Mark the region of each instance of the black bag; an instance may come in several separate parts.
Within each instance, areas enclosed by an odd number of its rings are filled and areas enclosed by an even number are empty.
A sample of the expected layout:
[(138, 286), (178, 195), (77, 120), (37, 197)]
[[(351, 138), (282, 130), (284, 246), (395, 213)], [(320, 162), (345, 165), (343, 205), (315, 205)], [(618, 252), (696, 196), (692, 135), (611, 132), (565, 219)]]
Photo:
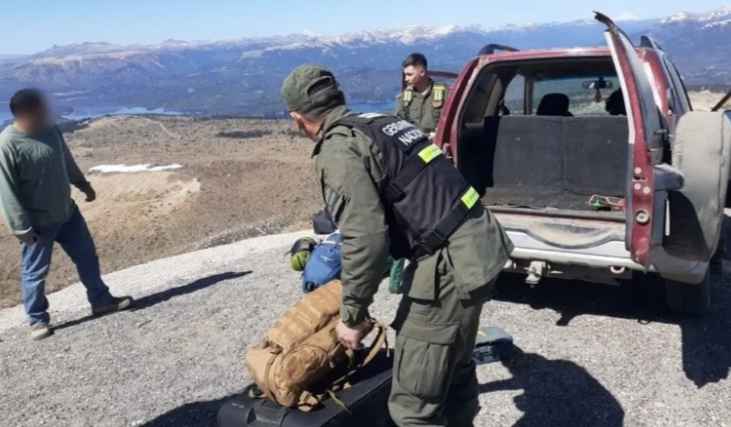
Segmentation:
[(315, 234), (322, 235), (332, 234), (337, 230), (337, 226), (334, 221), (330, 213), (325, 209), (319, 211), (313, 215), (313, 230)]
[(295, 409), (285, 408), (269, 400), (250, 397), (249, 391), (256, 388), (253, 384), (247, 387), (243, 394), (222, 405), (218, 413), (218, 427), (396, 427), (390, 417), (387, 404), (389, 393), (390, 395), (393, 356), (387, 358), (384, 350), (372, 362), (356, 373), (350, 378), (351, 387), (337, 393), (338, 402), (329, 398), (322, 402), (322, 406), (310, 412), (303, 412)]
[(473, 351), (473, 357), (478, 365), (508, 360), (512, 358), (514, 354), (514, 350), (513, 337), (509, 334), (500, 328), (493, 326), (494, 327), (479, 328), (475, 347)]

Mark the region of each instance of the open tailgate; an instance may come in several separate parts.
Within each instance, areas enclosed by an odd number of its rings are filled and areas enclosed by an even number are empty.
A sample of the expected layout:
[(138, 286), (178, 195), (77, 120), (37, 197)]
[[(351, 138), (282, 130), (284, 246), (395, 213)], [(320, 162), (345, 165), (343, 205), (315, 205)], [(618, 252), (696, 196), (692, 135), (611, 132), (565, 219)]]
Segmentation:
[(628, 36), (609, 17), (597, 12), (595, 18), (607, 26), (606, 39), (619, 75), (627, 112), (630, 132), (627, 179), (628, 184), (626, 202), (627, 219), (626, 236), (627, 247), (633, 260), (648, 269), (652, 263), (655, 251), (661, 249), (665, 220), (667, 190), (674, 189), (682, 185), (682, 177), (668, 165), (662, 165), (663, 148), (667, 137), (667, 131), (661, 121), (659, 111), (654, 99), (653, 89), (644, 69), (643, 63)]

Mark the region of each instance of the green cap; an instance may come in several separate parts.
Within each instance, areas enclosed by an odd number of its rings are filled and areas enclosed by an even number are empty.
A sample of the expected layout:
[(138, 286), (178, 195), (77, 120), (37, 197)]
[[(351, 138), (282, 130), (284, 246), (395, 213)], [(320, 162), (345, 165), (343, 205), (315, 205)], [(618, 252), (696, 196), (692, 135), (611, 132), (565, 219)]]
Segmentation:
[[(291, 72), (285, 79), (282, 85), (281, 94), (287, 107), (291, 111), (297, 111), (307, 106), (313, 102), (313, 95), (321, 93), (330, 90), (338, 90), (338, 84), (333, 74), (325, 66), (314, 64), (306, 64), (300, 66)], [(315, 84), (319, 86), (314, 94), (311, 92)]]

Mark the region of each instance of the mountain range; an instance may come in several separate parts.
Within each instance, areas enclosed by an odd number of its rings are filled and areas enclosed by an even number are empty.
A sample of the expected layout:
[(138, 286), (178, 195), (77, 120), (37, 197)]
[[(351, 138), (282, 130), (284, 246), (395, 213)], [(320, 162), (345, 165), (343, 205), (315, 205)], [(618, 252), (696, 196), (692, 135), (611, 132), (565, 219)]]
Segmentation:
[[(14, 90), (29, 85), (40, 87), (52, 93), (58, 103), (75, 108), (91, 108), (99, 106), (131, 106), (210, 114), (274, 114), (283, 110), (278, 92), (281, 81), (291, 69), (305, 62), (319, 62), (327, 65), (335, 71), (351, 103), (389, 103), (400, 88), (400, 63), (410, 52), (421, 51), (430, 59), (430, 68), (456, 72), (486, 44), (498, 43), (526, 49), (604, 45), (603, 26), (594, 20), (583, 20), (484, 28), (476, 25), (434, 27), (426, 26), (353, 32), (337, 36), (318, 36), (311, 33), (217, 41), (192, 41), (169, 40), (157, 45), (137, 45), (123, 46), (106, 43), (86, 43), (52, 47), (45, 51), (22, 57), (0, 57), (0, 99), (7, 99)], [(654, 37), (672, 57), (689, 85), (721, 86), (729, 82), (731, 66), (731, 6), (701, 14), (680, 13), (663, 19), (619, 19), (620, 26), (636, 40), (644, 33)]]

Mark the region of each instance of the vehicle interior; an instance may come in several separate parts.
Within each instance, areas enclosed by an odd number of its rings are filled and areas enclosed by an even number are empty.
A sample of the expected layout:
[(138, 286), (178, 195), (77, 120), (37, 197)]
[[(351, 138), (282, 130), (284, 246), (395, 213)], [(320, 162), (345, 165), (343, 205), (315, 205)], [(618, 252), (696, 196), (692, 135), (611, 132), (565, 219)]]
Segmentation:
[(619, 81), (611, 57), (571, 59), (523, 61), (514, 63), (494, 63), (483, 68), (471, 88), (461, 115), (457, 159), (459, 169), (475, 188), (483, 191), (485, 204), (495, 208), (563, 211), (624, 218), (621, 206), (626, 192), (629, 127)]

